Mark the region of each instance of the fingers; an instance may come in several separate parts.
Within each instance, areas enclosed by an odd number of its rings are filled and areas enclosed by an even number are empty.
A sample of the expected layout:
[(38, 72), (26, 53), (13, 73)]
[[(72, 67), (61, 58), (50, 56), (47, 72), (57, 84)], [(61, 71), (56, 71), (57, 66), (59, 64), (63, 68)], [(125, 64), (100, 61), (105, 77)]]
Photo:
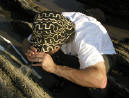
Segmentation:
[(37, 52), (37, 49), (32, 46), (31, 46), (29, 50), (28, 49), (27, 53), (24, 54), (26, 55), (28, 60), (31, 62), (42, 62), (43, 59), (45, 54), (44, 52)]
[(32, 64), (32, 66), (41, 66), (41, 63), (35, 63), (37, 64)]
[(44, 52), (38, 52), (34, 54), (30, 57), (33, 58), (42, 58), (46, 55), (45, 54)]
[(28, 58), (28, 60), (32, 62), (36, 62), (41, 63), (43, 60), (43, 58)]
[(44, 60), (45, 54), (44, 52), (37, 52), (37, 53), (30, 55), (32, 56), (27, 56), (28, 60), (32, 62), (42, 62), (43, 58)]
[(30, 48), (33, 52), (37, 52), (37, 49), (35, 47), (31, 46)]
[(25, 52), (25, 55), (30, 56), (31, 56), (35, 53), (34, 52), (30, 50), (27, 50), (26, 54)]
[(31, 56), (37, 52), (37, 49), (32, 46), (31, 46), (29, 50), (26, 50), (28, 51), (24, 54), (27, 56)]

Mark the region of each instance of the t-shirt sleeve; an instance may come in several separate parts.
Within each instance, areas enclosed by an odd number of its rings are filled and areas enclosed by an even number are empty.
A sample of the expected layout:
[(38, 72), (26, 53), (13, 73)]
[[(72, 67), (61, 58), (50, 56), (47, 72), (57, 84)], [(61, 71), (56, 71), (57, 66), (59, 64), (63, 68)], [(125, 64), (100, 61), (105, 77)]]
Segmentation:
[(84, 42), (81, 43), (81, 48), (78, 54), (79, 61), (80, 63), (80, 69), (82, 69), (86, 68), (90, 66), (92, 66), (100, 62), (104, 62), (104, 60), (102, 56), (98, 50), (97, 51), (96, 47), (90, 44), (87, 44)]
[(104, 62), (103, 55), (102, 57), (103, 52), (104, 44), (103, 44), (106, 39), (104, 38), (107, 33), (107, 31), (102, 26), (99, 22), (94, 23), (90, 22), (88, 23), (83, 23), (83, 25), (80, 30), (80, 32), (83, 34), (79, 34), (81, 35), (77, 38), (81, 40), (79, 41), (78, 39), (78, 43), (77, 47), (79, 47), (78, 50), (78, 56), (80, 64), (80, 69), (82, 69), (86, 68), (90, 66), (92, 66), (100, 62)]

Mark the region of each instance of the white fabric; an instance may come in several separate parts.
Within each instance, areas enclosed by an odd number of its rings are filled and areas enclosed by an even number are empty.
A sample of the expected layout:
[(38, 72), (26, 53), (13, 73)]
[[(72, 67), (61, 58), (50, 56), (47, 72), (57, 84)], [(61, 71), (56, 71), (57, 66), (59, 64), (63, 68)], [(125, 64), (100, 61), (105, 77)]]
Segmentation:
[(89, 67), (87, 66), (92, 66), (98, 63), (99, 62), (103, 62), (104, 60), (102, 56), (102, 54), (116, 54), (116, 53), (113, 46), (112, 42), (106, 30), (102, 25), (102, 24), (95, 19), (95, 18), (88, 16), (79, 12), (63, 12), (62, 14), (63, 16), (68, 18), (75, 23), (75, 27), (76, 33), (73, 41), (66, 44), (62, 45), (62, 50), (65, 54), (69, 54), (77, 56), (79, 59), (80, 65), (80, 69), (83, 69)]
[(30, 34), (27, 39), (30, 43), (31, 36), (33, 35)]

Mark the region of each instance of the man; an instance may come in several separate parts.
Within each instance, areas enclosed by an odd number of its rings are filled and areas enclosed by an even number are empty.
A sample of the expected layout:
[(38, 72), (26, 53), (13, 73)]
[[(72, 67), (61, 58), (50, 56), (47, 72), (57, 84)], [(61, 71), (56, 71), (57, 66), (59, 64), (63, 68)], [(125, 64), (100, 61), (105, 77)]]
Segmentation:
[[(39, 62), (35, 64), (32, 65), (35, 66), (40, 66), (46, 71), (52, 73), (56, 75), (64, 78), (72, 82), (81, 86), (86, 87), (101, 88), (101, 89), (105, 88), (107, 83), (106, 66), (104, 60), (103, 55), (107, 54), (112, 55), (116, 53), (114, 49), (113, 45), (108, 34), (106, 30), (102, 25), (102, 24), (92, 17), (84, 15), (84, 14), (77, 12), (65, 12), (61, 13), (52, 11), (45, 11), (43, 12), (38, 14), (35, 18), (35, 20), (33, 24), (33, 33), (29, 36), (28, 40), (31, 46), (26, 53), (26, 55), (29, 61), (34, 62)], [(80, 65), (80, 69), (75, 69), (64, 65), (62, 66), (56, 64), (53, 60), (51, 56), (52, 54), (56, 53), (56, 52), (61, 49), (64, 53), (65, 54), (74, 55), (78, 57)]]

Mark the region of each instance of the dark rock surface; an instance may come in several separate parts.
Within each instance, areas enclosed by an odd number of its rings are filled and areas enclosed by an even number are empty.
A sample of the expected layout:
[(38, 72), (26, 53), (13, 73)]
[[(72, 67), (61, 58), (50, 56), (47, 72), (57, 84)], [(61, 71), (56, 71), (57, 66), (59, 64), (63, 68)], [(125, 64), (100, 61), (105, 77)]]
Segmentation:
[(93, 9), (88, 9), (82, 12), (85, 14), (91, 16), (95, 18), (99, 21), (101, 22), (105, 22), (106, 21), (104, 12), (100, 9), (96, 8), (91, 8)]
[(90, 5), (94, 5), (94, 7), (97, 7), (102, 9), (106, 12), (110, 13), (117, 16), (125, 16), (123, 17), (128, 18), (129, 16), (129, 11), (128, 0), (106, 0), (108, 1), (102, 0), (98, 0), (100, 1), (94, 0), (79, 0), (77, 1), (81, 1), (85, 3), (90, 6)]
[(11, 12), (11, 18), (21, 20), (32, 22), (36, 13), (39, 12), (41, 12), (43, 10), (48, 10), (46, 8), (39, 6), (36, 4), (31, 1), (33, 0), (0, 0), (0, 5), (2, 8), (7, 10)]
[[(120, 21), (126, 23), (127, 26), (129, 22), (129, 11), (128, 0), (98, 0), (100, 1), (96, 0), (76, 0), (81, 2), (86, 5), (84, 6), (87, 8), (98, 8), (102, 10), (107, 16), (107, 21), (109, 21), (109, 22), (113, 21), (117, 22), (117, 20), (120, 25), (122, 23), (119, 23)], [(114, 24), (116, 25), (120, 26), (118, 24)], [(125, 27), (125, 24), (124, 25)]]
[(28, 22), (17, 20), (12, 21), (10, 22), (12, 26), (13, 31), (21, 36), (22, 36), (22, 40), (23, 40), (29, 36), (32, 32), (32, 24)]

